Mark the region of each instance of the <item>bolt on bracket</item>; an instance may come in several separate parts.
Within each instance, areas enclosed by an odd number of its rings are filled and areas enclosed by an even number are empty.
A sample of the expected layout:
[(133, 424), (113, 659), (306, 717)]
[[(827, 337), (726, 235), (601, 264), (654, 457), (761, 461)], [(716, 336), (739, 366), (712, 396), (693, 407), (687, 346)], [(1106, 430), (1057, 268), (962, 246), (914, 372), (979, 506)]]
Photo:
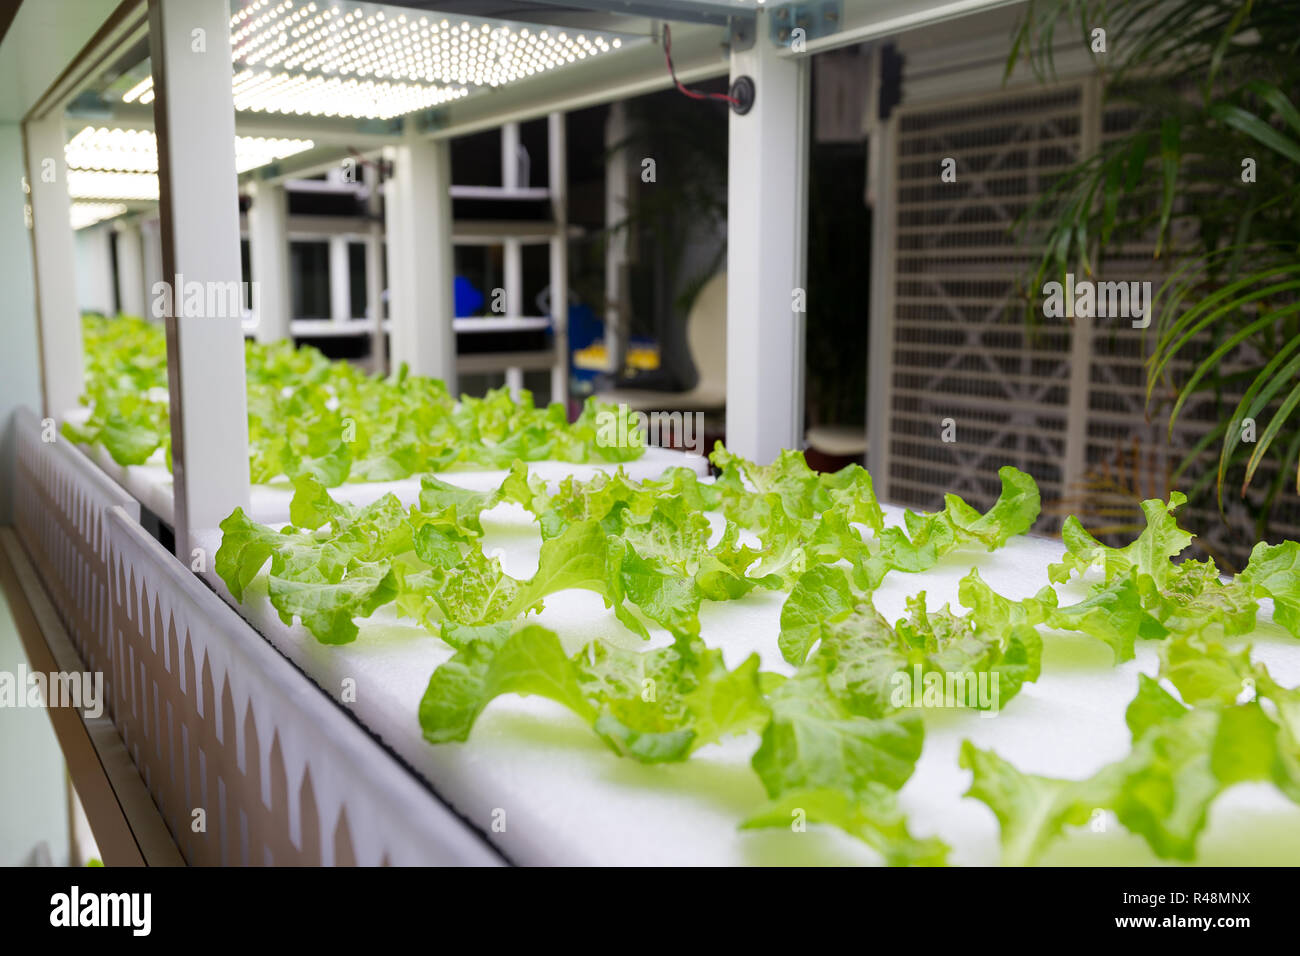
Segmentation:
[(843, 0), (810, 0), (810, 2), (796, 2), (768, 8), (771, 41), (774, 45), (785, 48), (794, 48), (800, 38), (803, 42), (835, 34), (843, 28)]

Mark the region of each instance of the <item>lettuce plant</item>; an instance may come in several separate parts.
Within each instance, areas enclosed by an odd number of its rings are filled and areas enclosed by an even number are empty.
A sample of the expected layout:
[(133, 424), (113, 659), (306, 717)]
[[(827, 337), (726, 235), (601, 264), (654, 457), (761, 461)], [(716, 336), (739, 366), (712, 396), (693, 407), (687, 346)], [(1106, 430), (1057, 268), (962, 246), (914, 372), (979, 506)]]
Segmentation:
[[(577, 421), (569, 423), (561, 403), (538, 409), (527, 391), (515, 398), (503, 387), (482, 398), (453, 399), (441, 381), (410, 375), (403, 365), (390, 377), (374, 377), (345, 362), (332, 362), (316, 350), (286, 342), (267, 344), (247, 341), (245, 346), (250, 478), (255, 484), (310, 476), (329, 488), (350, 482), (393, 480), (457, 468), (506, 469), (515, 461), (620, 462), (635, 460), (645, 452), (641, 445), (618, 446), (600, 440), (601, 416), (620, 413), (590, 397)], [(102, 446), (120, 466), (144, 464), (159, 448), (170, 451), (165, 342), (161, 326), (138, 318), (83, 319), (83, 339), (87, 356), (85, 404), (91, 412), (83, 424), (64, 424), (64, 434), (77, 443)]]
[[(1137, 640), (1160, 641), (1162, 683), (1144, 678), (1128, 714), (1133, 753), (1080, 782), (1033, 776), (968, 743), (960, 758), (974, 778), (969, 795), (987, 802), (1001, 823), (1005, 863), (1033, 863), (1066, 830), (1108, 809), (1163, 856), (1190, 859), (1213, 797), (1239, 780), (1268, 780), (1300, 799), (1300, 699), (1239, 652), (1217, 643), (1253, 630), (1261, 597), (1273, 600), (1275, 622), (1295, 634), (1300, 624), (1300, 544), (1259, 545), (1243, 574), (1225, 581), (1210, 562), (1176, 561), (1191, 540), (1173, 515), (1183, 498), (1145, 502), (1148, 527), (1127, 547), (1104, 546), (1070, 518), (1062, 560), (1048, 569), (1051, 583), (1019, 601), (1003, 597), (972, 570), (958, 584), (959, 607), (928, 608), (923, 590), (907, 601), (907, 614), (891, 623), (876, 610), (872, 595), (888, 574), (921, 574), (962, 550), (992, 551), (1032, 527), (1040, 501), (1034, 479), (1010, 467), (1001, 470), (1002, 494), (985, 514), (951, 494), (936, 514), (906, 513), (901, 527), (887, 527), (868, 474), (858, 466), (819, 475), (792, 451), (761, 467), (718, 446), (711, 457), (721, 475), (711, 483), (684, 469), (670, 469), (656, 480), (632, 481), (622, 471), (547, 485), (517, 459), (497, 490), (474, 493), (425, 475), (417, 503), (404, 507), (392, 494), (360, 509), (335, 500), (319, 475), (299, 475), (288, 525), (279, 531), (257, 524), (238, 510), (225, 520), (215, 568), (238, 601), (268, 564), (267, 596), (286, 624), (298, 620), (323, 644), (357, 640), (357, 621), (386, 606), (437, 635), (454, 653), (431, 676), (418, 711), (422, 733), (436, 746), (467, 740), (483, 711), (501, 694), (540, 695), (565, 706), (617, 755), (646, 763), (678, 762), (731, 735), (758, 734), (751, 765), (767, 799), (743, 820), (743, 828), (786, 827), (797, 821), (839, 827), (894, 864), (942, 864), (948, 855), (942, 840), (912, 834), (897, 799), (925, 744), (921, 710), (932, 702), (990, 712), (1004, 708), (1042, 672), (1042, 628), (1085, 632), (1110, 646), (1117, 662), (1133, 658)], [(794, 676), (762, 671), (756, 654), (731, 667), (701, 637), (699, 611), (705, 601), (742, 600), (756, 589), (786, 592), (777, 645)], [(668, 632), (668, 645), (639, 651), (610, 636), (574, 647), (528, 618), (559, 592), (577, 588), (597, 593), (614, 615), (610, 625), (648, 639), (652, 626)], [(509, 501), (532, 515), (540, 538), (538, 569), (529, 579), (513, 578), (482, 548), (483, 513)], [(1084, 599), (1061, 606), (1054, 584), (1082, 580)], [(1236, 691), (1249, 685), (1256, 696), (1238, 701)], [(704, 513), (723, 517), (716, 531)]]

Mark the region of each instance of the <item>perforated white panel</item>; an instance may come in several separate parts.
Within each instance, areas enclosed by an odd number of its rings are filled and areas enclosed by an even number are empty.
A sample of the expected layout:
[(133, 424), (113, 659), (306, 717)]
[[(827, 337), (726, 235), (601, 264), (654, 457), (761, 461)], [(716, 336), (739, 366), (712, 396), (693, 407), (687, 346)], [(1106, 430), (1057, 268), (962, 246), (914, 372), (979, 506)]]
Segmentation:
[[(1207, 394), (1189, 403), (1171, 437), (1166, 429), (1169, 395), (1159, 392), (1147, 403), (1145, 365), (1153, 340), (1128, 319), (1099, 317), (1086, 323), (1040, 317), (1035, 325), (1026, 323), (1026, 295), (1038, 315), (1043, 290), (1019, 288), (1038, 249), (1018, 243), (1010, 228), (1059, 174), (1097, 146), (1131, 128), (1136, 114), (1121, 105), (1098, 106), (1096, 87), (1082, 80), (1010, 93), (989, 92), (958, 102), (903, 105), (895, 121), (895, 235), (889, 290), (890, 347), (884, 367), (889, 383), (889, 417), (884, 440), (887, 494), (892, 501), (927, 509), (942, 507), (942, 494), (951, 490), (984, 508), (999, 492), (997, 468), (1010, 463), (1036, 476), (1045, 502), (1039, 530), (1054, 531), (1065, 514), (1078, 512), (1089, 526), (1128, 539), (1141, 524), (1140, 500), (1191, 487), (1217, 467), (1217, 443), (1180, 476), (1174, 472), (1184, 455), (1231, 409), (1238, 395), (1225, 392), (1226, 412)], [(1184, 519), (1200, 536), (1199, 546), (1229, 568), (1241, 567), (1259, 533), (1253, 517), (1278, 469), (1264, 467), (1244, 503), (1232, 491), (1225, 522), (1211, 505), (1191, 510)], [(1149, 240), (1111, 249), (1092, 280), (1151, 281), (1157, 291), (1165, 275)], [(1291, 474), (1285, 478), (1267, 538), (1300, 537), (1300, 508)], [(1225, 368), (1260, 366), (1260, 358), (1243, 351), (1223, 363)], [(955, 160), (956, 182), (943, 181), (943, 160)], [(1190, 360), (1170, 366), (1176, 381), (1185, 376)]]
[[(1037, 477), (1045, 498), (1059, 498), (1064, 488), (1071, 329), (1056, 323), (1027, 329), (1015, 282), (1029, 260), (1009, 230), (1053, 174), (1069, 166), (1080, 153), (1080, 89), (1071, 87), (986, 98), (977, 102), (900, 110), (896, 145), (896, 239), (888, 453), (888, 486), (891, 499), (927, 509), (941, 506), (943, 492), (953, 491), (985, 507), (997, 497), (999, 466), (1011, 463)], [(941, 175), (945, 158), (955, 160), (956, 182), (944, 182)]]

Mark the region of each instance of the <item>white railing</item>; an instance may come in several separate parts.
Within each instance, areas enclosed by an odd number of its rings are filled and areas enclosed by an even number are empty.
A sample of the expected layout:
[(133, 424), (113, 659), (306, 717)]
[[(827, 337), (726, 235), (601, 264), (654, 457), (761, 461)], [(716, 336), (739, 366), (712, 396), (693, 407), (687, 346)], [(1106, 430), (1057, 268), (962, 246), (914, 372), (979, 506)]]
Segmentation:
[(122, 510), (114, 507), (108, 514), (111, 609), (121, 700), (116, 724), (186, 861), (197, 864), (310, 865), (499, 864), (495, 851), (421, 783)]

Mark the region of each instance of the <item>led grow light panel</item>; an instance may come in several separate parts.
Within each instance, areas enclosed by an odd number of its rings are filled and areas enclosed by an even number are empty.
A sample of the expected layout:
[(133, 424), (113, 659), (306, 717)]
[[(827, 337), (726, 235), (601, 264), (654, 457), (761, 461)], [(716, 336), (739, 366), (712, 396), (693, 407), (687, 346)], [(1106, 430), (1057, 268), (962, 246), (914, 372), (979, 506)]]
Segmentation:
[(160, 198), (158, 180), (156, 173), (133, 173), (69, 168), (67, 174), (69, 196), (75, 200), (109, 200), (156, 201)]
[[(157, 173), (158, 165), (155, 133), (147, 130), (97, 128), (88, 126), (75, 135), (65, 148), (65, 159), (70, 168), (81, 170), (96, 170), (127, 173)], [(240, 173), (304, 151), (314, 147), (313, 140), (236, 136), (235, 140), (236, 166)]]
[(73, 230), (79, 230), (126, 213), (128, 209), (126, 205), (121, 203), (92, 203), (77, 202), (70, 205), (70, 218)]
[(339, 78), (314, 75), (243, 71), (236, 74), (233, 89), (235, 110), (243, 112), (261, 112), (332, 117), (385, 119), (438, 105), (465, 96), (469, 90), (428, 87), (417, 84)]
[[(246, 0), (230, 17), (235, 108), (242, 111), (352, 118), (388, 119), (455, 100), (479, 89), (494, 88), (614, 51), (633, 39), (606, 32), (581, 31), (415, 11), (370, 3), (299, 0)], [(146, 77), (125, 93), (122, 100), (147, 104), (153, 100), (152, 79)]]
[[(81, 199), (157, 200), (159, 190), (156, 173), (158, 168), (156, 139), (153, 131), (86, 126), (65, 145), (70, 197)], [(312, 140), (238, 136), (235, 140), (236, 169), (241, 173), (312, 148), (314, 144)]]

